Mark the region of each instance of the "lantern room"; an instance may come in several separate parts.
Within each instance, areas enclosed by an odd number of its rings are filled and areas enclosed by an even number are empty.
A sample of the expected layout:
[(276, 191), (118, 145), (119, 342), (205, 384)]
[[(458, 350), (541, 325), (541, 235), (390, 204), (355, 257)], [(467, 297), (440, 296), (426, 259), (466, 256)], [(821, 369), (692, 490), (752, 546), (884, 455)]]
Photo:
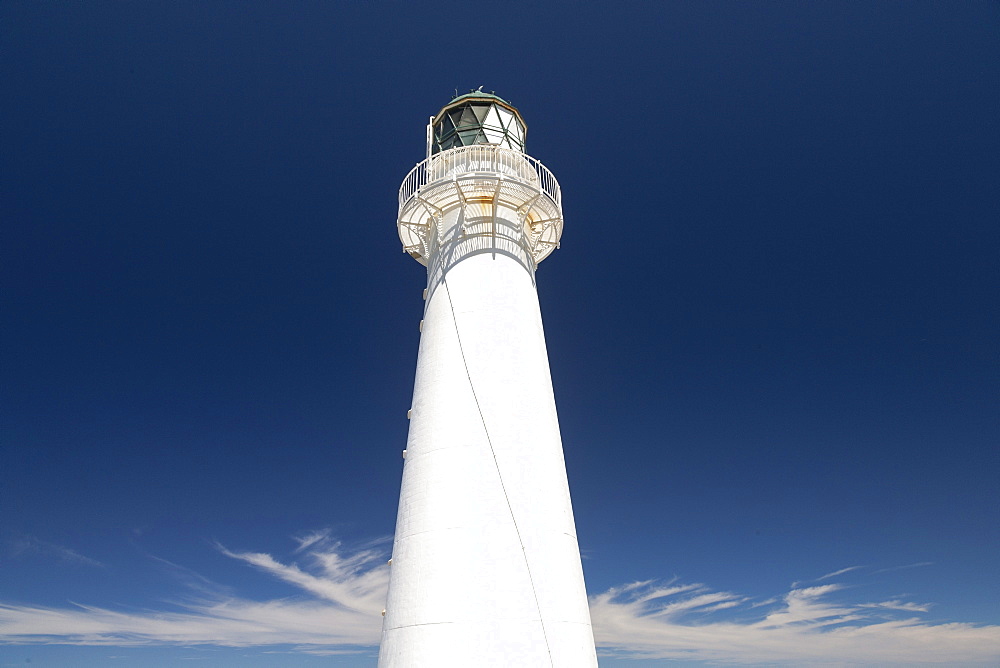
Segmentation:
[(490, 144), (523, 152), (526, 133), (526, 124), (516, 108), (495, 94), (473, 91), (456, 97), (432, 119), (433, 139), (431, 152), (435, 154), (448, 149), (477, 144)]

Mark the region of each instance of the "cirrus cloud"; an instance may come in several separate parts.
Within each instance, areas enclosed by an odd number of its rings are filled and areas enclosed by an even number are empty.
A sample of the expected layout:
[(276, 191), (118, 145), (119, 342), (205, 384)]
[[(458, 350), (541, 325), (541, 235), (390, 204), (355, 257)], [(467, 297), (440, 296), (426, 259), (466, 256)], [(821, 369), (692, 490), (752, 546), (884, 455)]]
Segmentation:
[[(635, 582), (591, 597), (591, 610), (597, 643), (606, 656), (641, 659), (699, 660), (715, 664), (814, 666), (855, 665), (905, 666), (922, 665), (995, 665), (1000, 659), (1000, 626), (984, 626), (960, 623), (931, 623), (912, 616), (897, 618), (894, 613), (920, 613), (928, 611), (928, 605), (898, 600), (855, 604), (832, 601), (832, 597), (845, 588), (835, 583), (792, 589), (769, 606), (756, 605), (744, 597), (724, 592), (712, 592), (700, 585), (661, 587), (652, 582)], [(726, 616), (715, 614), (725, 608)]]

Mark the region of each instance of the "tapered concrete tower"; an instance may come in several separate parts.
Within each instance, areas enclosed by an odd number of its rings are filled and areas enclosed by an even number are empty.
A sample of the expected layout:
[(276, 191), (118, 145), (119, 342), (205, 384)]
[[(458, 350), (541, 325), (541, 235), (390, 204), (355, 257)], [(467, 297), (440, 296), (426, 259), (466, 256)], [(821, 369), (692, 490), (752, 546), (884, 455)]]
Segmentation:
[(398, 227), (404, 251), (427, 267), (428, 277), (409, 430), (378, 666), (382, 668), (587, 668), (597, 662), (535, 282), (536, 265), (558, 246), (563, 224), (559, 184), (547, 168), (523, 152), (526, 126), (517, 109), (495, 95), (475, 92), (455, 98), (430, 120), (427, 157), (407, 175), (400, 189)]

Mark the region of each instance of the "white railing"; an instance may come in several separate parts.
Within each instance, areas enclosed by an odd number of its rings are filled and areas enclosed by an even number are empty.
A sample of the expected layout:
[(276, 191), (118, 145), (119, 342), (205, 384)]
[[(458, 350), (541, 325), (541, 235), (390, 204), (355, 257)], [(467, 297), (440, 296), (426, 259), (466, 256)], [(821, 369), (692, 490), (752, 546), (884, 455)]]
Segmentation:
[(473, 175), (479, 173), (492, 175), (501, 174), (506, 179), (516, 180), (539, 189), (561, 207), (561, 192), (558, 182), (552, 173), (539, 161), (519, 151), (486, 144), (450, 149), (434, 155), (417, 164), (404, 179), (399, 191), (399, 210), (422, 188), (437, 181), (448, 180), (465, 175)]

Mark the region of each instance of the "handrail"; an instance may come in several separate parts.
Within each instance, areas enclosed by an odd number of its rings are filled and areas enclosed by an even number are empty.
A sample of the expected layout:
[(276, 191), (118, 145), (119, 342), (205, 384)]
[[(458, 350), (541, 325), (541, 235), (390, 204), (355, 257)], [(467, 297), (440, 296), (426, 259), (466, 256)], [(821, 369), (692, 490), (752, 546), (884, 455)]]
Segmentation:
[(398, 203), (400, 210), (423, 187), (440, 181), (451, 180), (460, 176), (479, 173), (501, 174), (504, 178), (527, 184), (539, 189), (561, 207), (561, 191), (555, 176), (540, 161), (519, 151), (488, 144), (481, 144), (450, 149), (434, 155), (417, 164), (407, 175), (400, 186)]

